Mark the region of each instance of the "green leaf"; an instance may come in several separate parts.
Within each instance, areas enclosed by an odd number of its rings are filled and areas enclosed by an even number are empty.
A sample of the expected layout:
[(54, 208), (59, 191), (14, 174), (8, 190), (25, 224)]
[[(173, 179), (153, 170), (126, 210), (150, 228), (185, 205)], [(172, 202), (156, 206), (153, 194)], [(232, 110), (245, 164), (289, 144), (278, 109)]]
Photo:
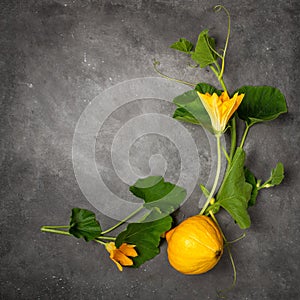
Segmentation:
[(231, 216), (234, 220), (240, 227), (241, 229), (245, 229), (249, 227), (250, 227), (251, 221), (248, 213), (247, 210), (248, 205), (247, 204), (243, 199), (235, 196), (230, 198), (223, 199), (221, 203), (220, 204)]
[(252, 185), (252, 188), (250, 200), (248, 202), (248, 207), (255, 205), (257, 196), (258, 194), (257, 184), (257, 180), (251, 171), (247, 168), (244, 169), (245, 174), (245, 178), (246, 182), (247, 182)]
[(199, 97), (196, 90), (191, 90), (173, 99), (173, 102), (178, 106), (179, 110), (176, 110), (173, 117), (179, 120), (200, 125), (212, 132), (213, 131), (210, 118)]
[(135, 249), (137, 250), (138, 256), (133, 258), (134, 267), (138, 267), (146, 261), (150, 260), (158, 254), (159, 254), (159, 247), (161, 235), (170, 229), (172, 224), (172, 218), (169, 216), (152, 222), (144, 223), (132, 223), (127, 226), (126, 230), (122, 232), (118, 235), (115, 243), (117, 247), (120, 247), (122, 243), (126, 243), (136, 245)]
[(237, 111), (239, 118), (245, 120), (248, 125), (252, 125), (259, 122), (267, 121), (275, 119), (281, 114), (287, 112), (286, 100), (283, 94), (276, 88), (268, 86), (245, 86), (240, 88), (235, 92), (239, 92), (239, 94), (244, 93), (245, 95)]
[(193, 44), (191, 42), (184, 38), (180, 38), (179, 40), (171, 45), (170, 48), (187, 53), (189, 54), (190, 52), (193, 48)]
[(144, 207), (150, 211), (145, 221), (149, 222), (151, 220), (161, 218), (166, 215), (168, 215), (177, 209), (186, 197), (186, 191), (184, 188), (180, 187), (168, 182), (165, 182), (163, 177), (159, 176), (151, 176), (146, 178), (137, 180), (137, 181), (134, 185), (130, 187), (130, 191), (136, 196), (144, 200), (145, 202)]
[(214, 93), (215, 93), (219, 96), (221, 95), (222, 91), (217, 89), (213, 86), (210, 85), (206, 83), (198, 83), (195, 88), (195, 90), (201, 93), (201, 94), (205, 94), (208, 93), (212, 95)]
[(272, 168), (271, 176), (269, 180), (270, 180), (270, 184), (273, 186), (278, 185), (281, 183), (284, 178), (284, 168), (283, 164), (279, 162), (273, 170)]
[(251, 194), (252, 186), (245, 181), (244, 169), (245, 153), (242, 148), (238, 147), (236, 151), (230, 166), (229, 170), (226, 174), (222, 185), (217, 195), (217, 200), (216, 204), (222, 206), (232, 217), (238, 224), (240, 228), (244, 229), (249, 227), (251, 223), (250, 218), (247, 211), (248, 204)]
[(211, 48), (215, 49), (215, 40), (211, 37), (208, 34), (208, 30), (203, 30), (199, 35), (197, 43), (194, 51), (191, 56), (194, 61), (199, 64), (200, 67), (203, 68), (209, 65), (214, 63), (216, 60), (216, 55), (211, 49)]
[(73, 208), (70, 223), (69, 233), (76, 237), (76, 238), (80, 238), (82, 237), (87, 241), (93, 240), (95, 238), (99, 236), (102, 230), (101, 229), (99, 222), (97, 221), (94, 213), (88, 210), (79, 208)]
[(218, 213), (220, 209), (220, 205), (217, 203), (219, 202), (215, 203), (209, 206), (205, 211), (205, 215), (208, 216), (210, 215), (210, 211), (211, 212), (214, 214)]
[(183, 121), (189, 123), (195, 124), (196, 125), (200, 125), (199, 121), (191, 114), (185, 109), (183, 108), (177, 108), (174, 113), (173, 116), (173, 118), (179, 120), (179, 121)]
[(263, 188), (267, 188), (272, 187), (281, 183), (284, 178), (284, 167), (282, 163), (278, 163), (274, 169), (272, 169), (270, 178), (260, 187)]

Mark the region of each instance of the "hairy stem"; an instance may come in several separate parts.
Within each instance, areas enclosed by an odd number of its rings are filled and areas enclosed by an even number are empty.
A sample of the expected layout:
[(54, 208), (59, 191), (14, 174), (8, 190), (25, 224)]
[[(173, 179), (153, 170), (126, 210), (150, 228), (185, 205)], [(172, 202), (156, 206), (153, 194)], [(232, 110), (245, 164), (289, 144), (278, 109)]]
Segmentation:
[[(42, 232), (47, 232), (54, 233), (58, 234), (71, 236), (71, 235), (68, 231), (58, 230), (57, 229), (49, 228), (51, 226), (42, 226), (41, 229)], [(58, 228), (57, 226), (56, 228)]]

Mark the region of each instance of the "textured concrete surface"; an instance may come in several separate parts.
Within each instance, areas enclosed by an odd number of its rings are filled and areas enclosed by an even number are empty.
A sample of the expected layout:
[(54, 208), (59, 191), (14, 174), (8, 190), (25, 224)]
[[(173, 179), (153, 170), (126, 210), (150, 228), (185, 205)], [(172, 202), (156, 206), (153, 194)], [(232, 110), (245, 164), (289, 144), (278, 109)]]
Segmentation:
[[(215, 15), (211, 9), (218, 1), (200, 0), (113, 1), (71, 0), (16, 1), (2, 0), (0, 4), (1, 84), (1, 154), (0, 158), (1, 214), (0, 222), (1, 240), (1, 266), (0, 295), (4, 299), (216, 299), (216, 290), (230, 286), (233, 273), (227, 254), (213, 270), (202, 276), (184, 276), (171, 269), (166, 258), (165, 243), (159, 256), (137, 269), (127, 269), (121, 274), (111, 262), (107, 254), (99, 245), (61, 236), (40, 233), (40, 225), (67, 224), (71, 208), (76, 206), (93, 209), (80, 190), (73, 172), (72, 159), (72, 139), (76, 124), (85, 107), (101, 92), (125, 80), (156, 75), (152, 67), (153, 57), (161, 60), (161, 69), (170, 74), (193, 82), (204, 81), (218, 85), (211, 72), (188, 68), (188, 59), (167, 47), (181, 36), (194, 41), (201, 30), (208, 27), (221, 45), (226, 32), (225, 14)], [(233, 251), (238, 273), (237, 286), (227, 294), (227, 299), (300, 299), (299, 278), (299, 216), (300, 212), (299, 197), (299, 99), (297, 95), (299, 84), (299, 2), (295, 0), (239, 1), (221, 1), (232, 14), (232, 34), (228, 55), (225, 81), (231, 91), (244, 84), (277, 86), (286, 96), (289, 113), (270, 123), (258, 125), (251, 130), (246, 144), (247, 162), (259, 177), (266, 179), (278, 160), (285, 164), (286, 177), (282, 186), (261, 192), (257, 206), (250, 210), (252, 224), (245, 239), (234, 245)], [(122, 195), (127, 193), (127, 188), (113, 172), (109, 149), (118, 126), (135, 116), (148, 111), (171, 115), (174, 108), (172, 104), (157, 100), (148, 101), (141, 99), (135, 106), (123, 107), (109, 118), (99, 134), (97, 142), (97, 161), (103, 162), (102, 177), (113, 192)], [(148, 161), (151, 154), (161, 153), (168, 162), (167, 178), (177, 179), (178, 153), (175, 146), (165, 138), (148, 135), (137, 141), (132, 150), (136, 155), (132, 164), (146, 174), (149, 168)], [(186, 125), (200, 148), (201, 173), (198, 181), (208, 177), (211, 161), (210, 152), (204, 132)], [(177, 215), (178, 220), (195, 213), (200, 192), (196, 190)], [(241, 232), (223, 212), (219, 218), (229, 239), (237, 237)], [(98, 212), (104, 229), (115, 222)]]

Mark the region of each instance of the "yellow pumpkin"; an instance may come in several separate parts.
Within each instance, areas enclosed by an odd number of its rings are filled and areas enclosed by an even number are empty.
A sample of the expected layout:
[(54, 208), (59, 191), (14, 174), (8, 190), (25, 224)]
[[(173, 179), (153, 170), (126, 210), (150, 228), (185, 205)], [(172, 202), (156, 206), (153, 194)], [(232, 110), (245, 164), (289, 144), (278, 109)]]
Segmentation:
[(168, 258), (171, 265), (174, 268), (178, 271), (184, 274), (199, 274), (207, 272), (217, 264), (223, 253), (223, 239), (219, 229), (211, 218), (201, 215), (196, 215), (185, 220), (175, 228), (166, 233), (166, 237), (168, 244)]

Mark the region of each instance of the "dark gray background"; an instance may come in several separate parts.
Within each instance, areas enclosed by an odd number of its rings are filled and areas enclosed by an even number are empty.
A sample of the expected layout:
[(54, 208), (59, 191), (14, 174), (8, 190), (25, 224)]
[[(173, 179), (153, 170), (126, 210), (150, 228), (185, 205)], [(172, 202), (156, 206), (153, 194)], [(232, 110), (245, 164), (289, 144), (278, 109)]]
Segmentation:
[[(206, 0), (108, 1), (76, 0), (9, 1), (2, 0), (0, 5), (1, 77), (1, 157), (1, 215), (0, 219), (1, 241), (1, 299), (216, 299), (216, 289), (224, 288), (231, 284), (232, 272), (227, 253), (212, 271), (200, 276), (184, 276), (171, 269), (166, 258), (166, 245), (163, 243), (161, 254), (138, 269), (126, 269), (122, 274), (109, 259), (107, 252), (99, 245), (61, 236), (40, 233), (40, 225), (67, 224), (71, 208), (75, 206), (93, 209), (79, 189), (72, 168), (72, 138), (77, 120), (88, 103), (102, 91), (121, 81), (146, 76), (156, 76), (152, 67), (152, 58), (160, 59), (162, 69), (169, 74), (192, 81), (204, 81), (218, 85), (210, 71), (190, 69), (186, 57), (167, 47), (180, 37), (185, 37), (195, 42), (199, 32), (207, 27), (221, 46), (226, 33), (226, 18), (224, 14), (214, 14), (211, 8), (219, 2)], [(234, 245), (233, 252), (238, 272), (238, 280), (235, 289), (228, 293), (228, 299), (299, 299), (299, 169), (299, 99), (297, 95), (299, 82), (299, 2), (282, 0), (221, 1), (229, 9), (232, 19), (232, 35), (228, 54), (225, 80), (230, 91), (243, 85), (270, 85), (278, 87), (286, 96), (289, 113), (270, 123), (258, 125), (251, 130), (246, 144), (247, 162), (257, 176), (266, 179), (277, 162), (282, 160), (286, 169), (286, 177), (282, 186), (261, 192), (256, 206), (250, 210), (252, 224), (245, 239)], [(177, 215), (178, 220), (197, 212), (198, 189)], [(230, 240), (242, 233), (223, 212), (220, 217), (225, 232)], [(125, 188), (114, 173), (102, 174), (108, 185), (117, 193)], [(153, 100), (155, 112), (171, 115), (174, 107)], [(207, 176), (210, 165), (210, 153), (202, 154), (203, 172), (198, 179)], [(99, 161), (109, 158), (100, 148), (106, 146), (105, 136), (98, 143)], [(115, 222), (98, 213), (103, 229)], [(106, 125), (107, 143), (111, 142), (112, 133)], [(132, 110), (120, 114), (125, 121)], [(144, 145), (144, 149), (155, 140), (152, 136)], [(140, 157), (141, 168), (148, 167)], [(205, 136), (199, 128), (198, 137)], [(140, 109), (132, 108), (137, 115)], [(191, 132), (196, 129), (188, 125)]]

